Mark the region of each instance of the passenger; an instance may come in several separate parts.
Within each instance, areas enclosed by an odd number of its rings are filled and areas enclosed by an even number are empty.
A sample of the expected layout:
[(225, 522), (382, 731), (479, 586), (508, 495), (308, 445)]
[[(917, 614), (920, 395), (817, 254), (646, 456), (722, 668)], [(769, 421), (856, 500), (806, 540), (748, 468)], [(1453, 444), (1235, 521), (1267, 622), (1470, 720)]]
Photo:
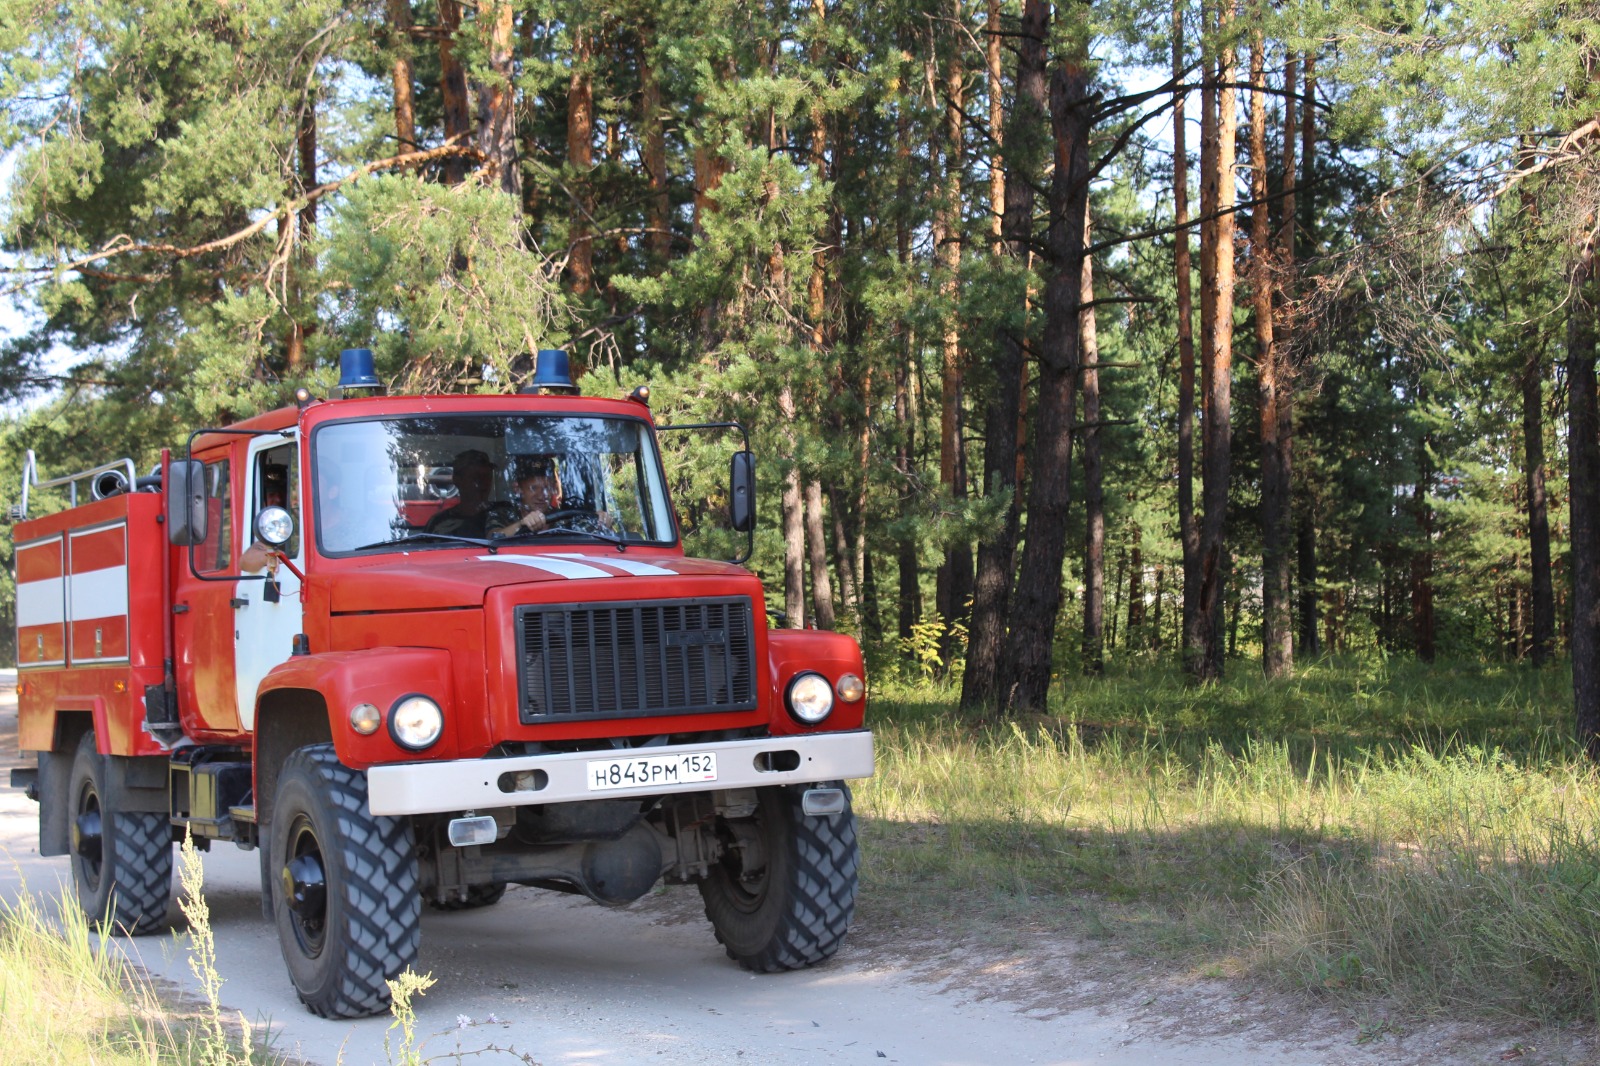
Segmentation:
[(438, 512), (429, 520), (425, 528), (427, 532), (479, 538), (486, 537), (490, 503), (489, 499), (493, 486), (493, 466), (488, 455), (479, 449), (467, 449), (458, 454), (452, 462), (452, 480), (457, 492), (457, 499), (454, 505)]

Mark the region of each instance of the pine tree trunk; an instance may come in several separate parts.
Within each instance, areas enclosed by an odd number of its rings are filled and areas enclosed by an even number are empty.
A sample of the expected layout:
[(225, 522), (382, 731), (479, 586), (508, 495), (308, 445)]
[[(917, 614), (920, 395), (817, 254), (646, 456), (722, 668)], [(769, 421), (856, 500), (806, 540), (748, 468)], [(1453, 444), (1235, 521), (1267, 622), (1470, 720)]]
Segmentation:
[(1135, 523), (1131, 527), (1126, 646), (1133, 651), (1144, 650), (1148, 645), (1145, 634), (1146, 606), (1143, 586), (1144, 580), (1144, 569), (1142, 547), (1142, 529)]
[[(1545, 476), (1543, 428), (1542, 352), (1538, 344), (1528, 337), (1521, 376), (1525, 490), (1530, 552), (1531, 633), (1528, 652), (1534, 667), (1542, 667), (1549, 662), (1554, 633), (1554, 613), (1548, 504)], [(1534, 215), (1537, 206), (1533, 192), (1525, 187), (1520, 197), (1525, 214)], [(1531, 163), (1531, 137), (1523, 140), (1524, 159)]]
[(567, 169), (574, 186), (568, 240), (568, 269), (572, 293), (582, 296), (593, 288), (593, 252), (589, 221), (593, 213), (593, 201), (589, 183), (593, 162), (594, 103), (590, 65), (593, 55), (593, 31), (579, 26), (573, 33), (573, 50), (568, 90), (567, 135)]
[[(1183, 228), (1188, 220), (1188, 177), (1185, 110), (1188, 92), (1178, 88), (1174, 94), (1174, 176), (1173, 187), (1175, 222), (1178, 227), (1174, 242), (1179, 373), (1177, 404), (1177, 501), (1182, 561), (1182, 597), (1178, 645), (1186, 668), (1193, 672), (1192, 663), (1197, 655), (1199, 590), (1200, 586), (1199, 537), (1193, 494), (1195, 472), (1193, 431), (1194, 423), (1195, 368), (1190, 241), (1189, 231)], [(1173, 78), (1181, 86), (1185, 64), (1184, 45), (1184, 0), (1175, 0), (1173, 11)]]
[(1264, 36), (1258, 28), (1253, 37), (1250, 61), (1250, 146), (1252, 213), (1251, 252), (1251, 291), (1258, 348), (1257, 359), (1261, 445), (1261, 504), (1263, 543), (1262, 629), (1264, 674), (1271, 678), (1287, 677), (1293, 666), (1291, 581), (1290, 442), (1282, 436), (1285, 423), (1289, 423), (1293, 404), (1287, 386), (1287, 362), (1275, 333), (1275, 263), (1268, 204)]
[[(1298, 555), (1296, 581), (1299, 592), (1299, 622), (1301, 650), (1304, 655), (1317, 656), (1323, 651), (1318, 583), (1316, 513), (1316, 498), (1307, 490), (1302, 493), (1300, 514), (1297, 524)], [(1298, 100), (1297, 114), (1300, 138), (1300, 147), (1297, 186), (1312, 187), (1314, 181), (1315, 115), (1315, 53), (1307, 51), (1303, 57), (1303, 91)], [(1285, 243), (1292, 261), (1296, 231), (1310, 235), (1313, 215), (1313, 197), (1309, 192), (1285, 203)]]
[[(461, 0), (439, 0), (439, 13), (442, 33), (439, 46), (441, 99), (445, 140), (453, 144), (463, 144), (471, 133), (468, 97), (465, 71), (456, 54), (456, 36), (461, 26)], [(458, 157), (449, 157), (442, 163), (442, 175), (446, 184), (459, 184), (466, 175), (466, 163)]]
[(811, 477), (804, 483), (804, 520), (812, 585), (815, 628), (832, 631), (837, 625), (832, 595), (831, 575), (828, 563), (820, 483)]
[(1045, 710), (1050, 683), (1054, 634), (1061, 607), (1063, 566), (1066, 559), (1076, 387), (1081, 365), (1081, 294), (1086, 245), (1084, 230), (1089, 198), (1089, 138), (1093, 122), (1086, 55), (1062, 59), (1051, 80), (1050, 108), (1056, 163), (1050, 186), (1050, 225), (1046, 239), (1051, 270), (1043, 295), (1044, 329), (1039, 361), (1038, 408), (1033, 424), (1027, 530), (1012, 612), (1028, 624), (1011, 626), (1005, 673), (1013, 710)]
[(479, 7), (479, 17), (489, 28), (488, 77), (477, 86), (478, 104), (478, 145), (491, 176), (503, 192), (521, 199), (521, 175), (517, 155), (513, 43), (515, 26), (515, 7), (509, 0), (497, 0)]
[[(1204, 177), (1216, 218), (1211, 224), (1212, 246), (1206, 257), (1210, 266), (1208, 292), (1210, 308), (1209, 322), (1203, 309), (1204, 361), (1202, 367), (1203, 414), (1202, 515), (1200, 547), (1199, 655), (1195, 662), (1196, 677), (1210, 682), (1222, 678), (1224, 662), (1224, 612), (1229, 568), (1226, 539), (1226, 516), (1231, 470), (1231, 395), (1234, 270), (1235, 143), (1237, 122), (1234, 82), (1236, 76), (1231, 47), (1225, 47), (1218, 62), (1213, 81), (1216, 106), (1211, 164)], [(1218, 33), (1226, 39), (1233, 19), (1229, 0), (1224, 0), (1216, 9)]]
[(1420, 547), (1413, 553), (1411, 561), (1411, 617), (1414, 650), (1422, 661), (1432, 663), (1436, 653), (1434, 599), (1432, 580), (1434, 569), (1434, 553), (1433, 546), (1434, 514), (1429, 497), (1434, 474), (1427, 436), (1419, 442), (1418, 475), (1413, 491), (1413, 509), (1421, 541)]
[(1567, 358), (1570, 537), (1572, 616), (1571, 654), (1574, 694), (1576, 735), (1592, 759), (1600, 759), (1600, 412), (1597, 408), (1596, 383), (1596, 315), (1600, 305), (1600, 286), (1596, 280), (1595, 252), (1592, 243), (1582, 249), (1571, 271), (1568, 291)]
[(411, 37), (414, 19), (410, 0), (388, 0), (387, 6), (394, 116), (399, 152), (408, 152), (417, 149), (415, 125), (414, 84)]
[[(963, 375), (961, 339), (955, 307), (959, 294), (963, 234), (962, 217), (962, 194), (965, 72), (959, 47), (952, 47), (944, 76), (945, 122), (942, 133), (943, 187), (936, 192), (933, 228), (942, 275), (941, 290), (947, 305), (942, 345), (941, 400), (940, 487), (955, 502), (967, 497), (961, 452)], [(936, 577), (936, 603), (945, 628), (941, 638), (941, 658), (947, 670), (959, 651), (952, 645), (956, 626), (964, 626), (973, 578), (971, 546), (964, 540), (949, 545)], [(962, 24), (961, 0), (951, 0), (953, 25)]]
[(1005, 172), (1000, 155), (1004, 140), (1004, 118), (1001, 55), (1003, 29), (1001, 24), (1002, 0), (987, 0), (985, 53), (988, 97), (988, 133), (991, 144), (989, 160), (989, 186), (991, 249), (994, 256), (1002, 255), (1002, 223), (1005, 207)]
[(1543, 666), (1549, 661), (1554, 633), (1554, 612), (1548, 504), (1544, 467), (1542, 367), (1538, 349), (1530, 343), (1522, 374), (1524, 448), (1531, 573), (1531, 636), (1529, 653), (1534, 666)]
[[(1080, 337), (1084, 423), (1082, 434), (1082, 459), (1084, 471), (1085, 518), (1084, 579), (1082, 658), (1084, 672), (1094, 674), (1104, 673), (1104, 606), (1105, 584), (1104, 561), (1104, 492), (1102, 478), (1101, 406), (1098, 373), (1098, 340), (1093, 287), (1092, 257), (1085, 254), (1082, 267), (1080, 294)], [(1084, 230), (1086, 244), (1091, 238), (1091, 219), (1086, 211)]]
[[(1001, 701), (1001, 654), (1004, 644), (1019, 519), (1019, 502), (1015, 497), (1017, 470), (1017, 424), (1023, 368), (1024, 338), (1001, 330), (995, 368), (995, 384), (985, 418), (984, 492), (987, 498), (1011, 495), (1002, 530), (979, 546), (968, 660), (963, 678), (961, 708), (968, 711), (992, 707)], [(1049, 4), (1043, 0), (1024, 0), (1017, 64), (1017, 95), (1007, 134), (1004, 234), (1008, 255), (1025, 261), (1032, 238), (1033, 191), (1039, 169), (1036, 142), (1050, 119), (1045, 65)]]

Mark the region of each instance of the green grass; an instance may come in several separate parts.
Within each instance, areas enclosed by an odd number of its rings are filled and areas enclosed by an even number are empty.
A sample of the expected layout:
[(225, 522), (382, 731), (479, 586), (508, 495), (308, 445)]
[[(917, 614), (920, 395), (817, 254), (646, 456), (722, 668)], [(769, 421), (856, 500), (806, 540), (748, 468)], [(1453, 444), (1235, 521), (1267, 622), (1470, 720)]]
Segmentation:
[(1170, 667), (1151, 665), (1123, 675), (1064, 683), (1051, 715), (995, 724), (962, 721), (950, 692), (909, 688), (877, 690), (871, 714), (878, 741), (878, 775), (856, 788), (866, 856), (864, 890), (882, 908), (903, 917), (930, 910), (936, 922), (1025, 920), (1112, 942), (1134, 955), (1254, 975), (1340, 995), (1379, 996), (1418, 1012), (1470, 1010), (1524, 1020), (1595, 1019), (1600, 1010), (1600, 778), (1569, 738), (1570, 682), (1566, 672), (1473, 664), (1426, 667), (1398, 661), (1321, 661), (1290, 682), (1268, 683), (1248, 664), (1234, 664), (1236, 679), (1204, 690), (1185, 687)]

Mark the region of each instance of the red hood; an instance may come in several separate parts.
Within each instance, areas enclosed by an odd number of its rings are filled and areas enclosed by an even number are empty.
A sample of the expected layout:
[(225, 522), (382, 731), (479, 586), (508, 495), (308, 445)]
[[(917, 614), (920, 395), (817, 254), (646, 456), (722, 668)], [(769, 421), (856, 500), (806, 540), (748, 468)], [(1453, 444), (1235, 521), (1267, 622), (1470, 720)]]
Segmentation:
[(645, 578), (659, 581), (707, 578), (750, 577), (749, 572), (732, 564), (668, 555), (651, 555), (605, 551), (546, 553), (504, 551), (463, 556), (455, 553), (418, 552), (389, 557), (376, 565), (329, 574), (332, 612), (339, 613), (396, 610), (419, 610), (482, 606), (488, 589), (510, 585), (585, 585), (585, 593), (563, 593), (574, 599), (607, 598), (605, 591), (590, 591), (600, 584), (628, 578)]

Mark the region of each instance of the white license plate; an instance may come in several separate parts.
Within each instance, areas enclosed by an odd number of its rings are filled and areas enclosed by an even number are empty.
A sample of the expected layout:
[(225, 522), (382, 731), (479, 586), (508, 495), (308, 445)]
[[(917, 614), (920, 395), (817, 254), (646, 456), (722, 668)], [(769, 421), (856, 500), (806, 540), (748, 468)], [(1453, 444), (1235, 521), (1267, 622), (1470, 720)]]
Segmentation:
[(588, 785), (590, 792), (638, 787), (667, 786), (717, 781), (716, 754), (710, 752), (690, 753), (587, 761)]

